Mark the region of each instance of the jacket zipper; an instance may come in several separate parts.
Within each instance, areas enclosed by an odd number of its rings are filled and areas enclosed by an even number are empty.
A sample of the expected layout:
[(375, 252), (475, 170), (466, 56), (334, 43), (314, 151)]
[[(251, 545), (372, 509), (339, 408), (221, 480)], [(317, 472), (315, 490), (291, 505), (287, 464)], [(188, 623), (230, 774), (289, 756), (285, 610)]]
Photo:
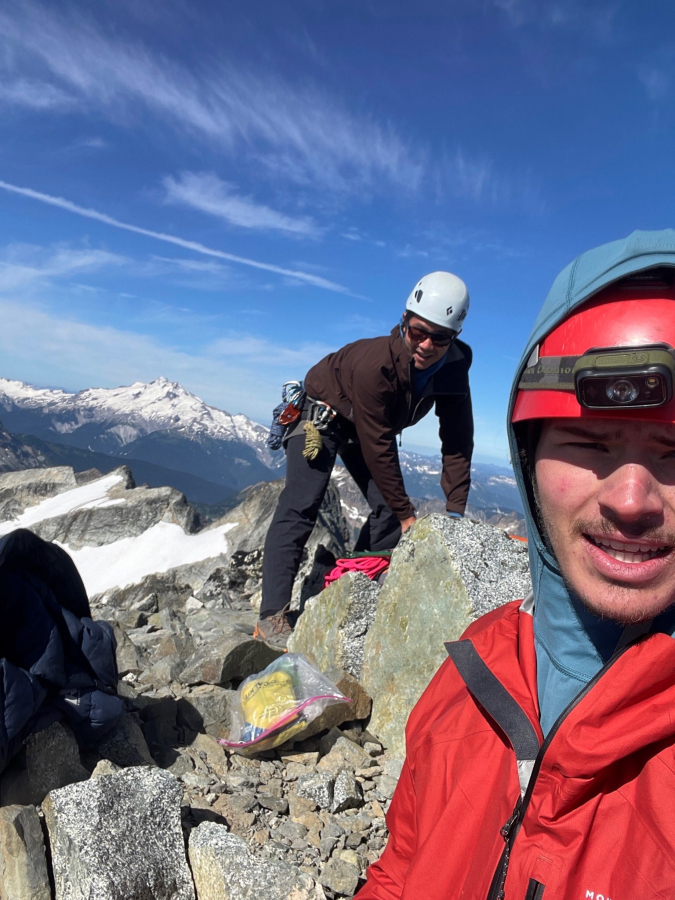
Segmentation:
[(604, 666), (586, 685), (567, 706), (560, 715), (552, 727), (542, 745), (536, 758), (524, 798), (519, 798), (514, 808), (512, 815), (500, 830), (501, 835), (505, 841), (505, 847), (502, 853), (493, 877), (486, 900), (504, 900), (505, 894), (504, 889), (512, 847), (529, 804), (544, 756), (553, 738), (567, 717), (613, 665), (626, 651), (644, 637), (644, 635), (628, 644), (615, 653)]
[(505, 839), (505, 846), (501, 856), (491, 884), (488, 896), (488, 900), (504, 900), (504, 888), (509, 862), (512, 843), (511, 835), (520, 818), (522, 803), (522, 798), (519, 797), (513, 812), (510, 818), (500, 830), (500, 835)]
[[(420, 405), (429, 395), (424, 396), (424, 389), (419, 397), (414, 398), (414, 364), (412, 361), (409, 365), (410, 399), (408, 405), (408, 410), (405, 423), (402, 428), (409, 427), (414, 420)], [(467, 398), (465, 393), (464, 395), (458, 394), (454, 395), (450, 394), (450, 396), (455, 396)], [(439, 395), (431, 395), (435, 397)]]
[[(414, 364), (412, 361), (409, 365), (410, 395), (410, 400), (408, 406), (408, 411), (406, 423), (403, 427), (409, 427), (414, 420), (421, 403), (425, 398), (425, 391), (430, 383), (429, 381), (419, 396), (415, 397), (414, 390), (415, 381), (414, 376)], [(431, 380), (433, 382), (433, 375)]]
[(544, 894), (545, 888), (544, 884), (534, 879), (530, 879), (527, 892), (525, 896), (525, 900), (542, 900)]
[(413, 417), (414, 387), (414, 363), (411, 361), (408, 368), (408, 372), (410, 388), (410, 398), (408, 404), (408, 411), (405, 424), (402, 428), (408, 427)]

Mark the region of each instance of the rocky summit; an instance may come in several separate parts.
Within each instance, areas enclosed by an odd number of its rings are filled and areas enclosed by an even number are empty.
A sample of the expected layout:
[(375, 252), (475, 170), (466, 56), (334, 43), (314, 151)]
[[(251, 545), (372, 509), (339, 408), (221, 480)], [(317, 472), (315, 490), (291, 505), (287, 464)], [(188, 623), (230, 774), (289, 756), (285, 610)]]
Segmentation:
[(293, 742), (253, 756), (238, 755), (217, 742), (229, 736), (232, 706), (240, 681), (264, 668), (283, 651), (252, 639), (259, 604), (263, 541), (281, 486), (277, 481), (248, 488), (222, 517), (205, 521), (175, 489), (138, 486), (124, 466), (104, 475), (61, 467), (0, 473), (0, 535), (22, 526), (62, 545), (76, 562), (88, 591), (93, 616), (114, 626), (124, 715), (96, 747), (79, 746), (69, 726), (58, 720), (30, 737), (0, 776), (0, 900), (316, 900), (353, 896), (387, 843), (386, 816), (405, 758), (404, 727), (408, 713), (445, 656), (444, 641), (456, 639), (473, 619), (500, 604), (526, 595), (530, 587), (526, 547), (488, 524), (433, 515), (419, 519), (394, 551), (387, 575), (378, 583), (350, 573), (322, 590), (324, 574), (349, 545), (350, 532), (335, 484), (330, 488), (305, 555), (293, 602), (302, 612), (288, 648), (313, 660), (352, 702), (330, 706)]

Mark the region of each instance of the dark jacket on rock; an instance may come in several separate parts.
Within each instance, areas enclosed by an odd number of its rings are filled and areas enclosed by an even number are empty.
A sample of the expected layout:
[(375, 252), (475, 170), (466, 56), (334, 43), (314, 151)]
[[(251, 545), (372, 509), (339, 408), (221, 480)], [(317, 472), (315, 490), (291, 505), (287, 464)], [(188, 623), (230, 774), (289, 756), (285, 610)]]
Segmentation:
[(441, 449), (443, 458), (441, 485), (446, 495), (448, 511), (463, 513), (470, 487), (470, 464), (473, 447), (473, 421), (468, 374), (472, 359), (471, 347), (457, 339), (448, 350), (445, 363), (433, 376), (419, 395), (415, 396), (413, 361), (397, 326), (389, 336), (358, 340), (325, 357), (307, 373), (304, 386), (309, 396), (329, 404), (343, 417), (354, 424), (366, 463), (387, 504), (401, 520), (414, 514), (414, 510), (406, 493), (394, 438), (404, 428), (418, 423), (435, 405), (440, 424)]
[(116, 696), (117, 674), (114, 635), (108, 623), (92, 621), (85, 588), (73, 562), (65, 551), (22, 528), (0, 539), (0, 613), (3, 625), (0, 634), (0, 772), (30, 734), (63, 716), (84, 743), (93, 742), (115, 724), (122, 711), (122, 700)]

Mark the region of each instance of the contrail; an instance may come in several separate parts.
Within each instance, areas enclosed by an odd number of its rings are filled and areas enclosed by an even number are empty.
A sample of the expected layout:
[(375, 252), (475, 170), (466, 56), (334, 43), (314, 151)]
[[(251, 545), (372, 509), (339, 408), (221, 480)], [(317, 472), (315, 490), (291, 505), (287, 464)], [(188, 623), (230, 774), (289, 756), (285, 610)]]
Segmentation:
[(27, 188), (10, 184), (0, 180), (0, 188), (8, 192), (24, 196), (65, 210), (81, 216), (101, 222), (110, 226), (163, 241), (198, 253), (300, 280), (316, 287), (335, 292), (351, 295), (351, 291), (344, 286), (305, 272), (292, 270), (207, 247), (201, 243), (184, 239), (177, 236), (155, 231), (126, 223), (93, 209), (82, 207), (64, 198), (53, 196)]

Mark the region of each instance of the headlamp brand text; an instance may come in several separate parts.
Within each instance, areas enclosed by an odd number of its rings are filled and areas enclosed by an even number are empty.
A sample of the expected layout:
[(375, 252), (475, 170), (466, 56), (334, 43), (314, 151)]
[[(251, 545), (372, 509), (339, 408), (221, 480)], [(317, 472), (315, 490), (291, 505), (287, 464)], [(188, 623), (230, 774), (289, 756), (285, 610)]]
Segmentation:
[(570, 375), (573, 371), (573, 366), (549, 365), (540, 362), (537, 366), (530, 367), (525, 369), (523, 374), (528, 375), (540, 374), (557, 375), (563, 374)]

